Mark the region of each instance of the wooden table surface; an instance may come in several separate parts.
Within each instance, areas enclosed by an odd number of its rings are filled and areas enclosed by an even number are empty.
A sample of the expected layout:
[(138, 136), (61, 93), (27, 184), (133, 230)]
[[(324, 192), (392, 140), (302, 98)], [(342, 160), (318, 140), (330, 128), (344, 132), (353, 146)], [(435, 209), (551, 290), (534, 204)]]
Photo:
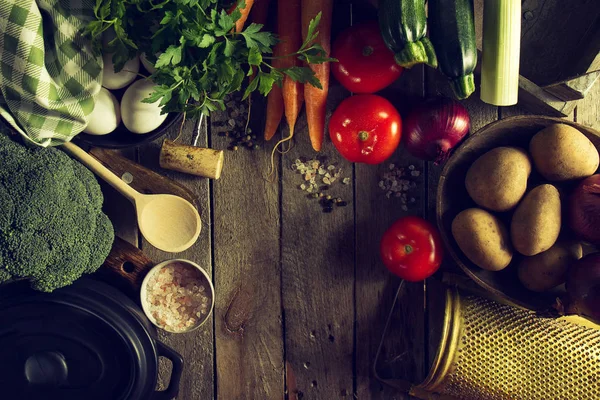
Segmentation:
[[(163, 139), (125, 154), (144, 165), (188, 187), (200, 200), (203, 227), (198, 243), (181, 254), (168, 254), (153, 248), (137, 232), (131, 206), (107, 189), (107, 211), (112, 218), (118, 235), (137, 245), (156, 262), (176, 257), (194, 260), (212, 274), (216, 295), (214, 314), (208, 323), (195, 332), (177, 335), (160, 332), (160, 339), (183, 355), (186, 363), (178, 400), (279, 400), (284, 398), (309, 400), (358, 399), (363, 400), (404, 399), (408, 397), (379, 383), (372, 375), (373, 361), (399, 280), (388, 273), (378, 258), (378, 242), (385, 229), (398, 218), (410, 214), (432, 219), (434, 214), (435, 194), (440, 167), (414, 159), (401, 146), (388, 162), (377, 166), (349, 163), (340, 156), (327, 137), (321, 155), (343, 169), (343, 176), (350, 178), (350, 185), (333, 184), (331, 192), (349, 202), (328, 215), (298, 188), (302, 180), (289, 166), (300, 157), (313, 158), (315, 154), (310, 147), (305, 118), (303, 113), (297, 126), (294, 144), (289, 153), (276, 156), (277, 178), (273, 183), (265, 179), (273, 142), (261, 144), (260, 150), (226, 151), (222, 178), (214, 181), (160, 169), (157, 156)], [(451, 95), (445, 78), (431, 68), (416, 67), (403, 73), (394, 86), (383, 92), (403, 113), (416, 99), (442, 94)], [(409, 286), (404, 306), (413, 312), (406, 334), (414, 336), (414, 350), (407, 365), (417, 377), (425, 372), (426, 314), (423, 284)], [(399, 198), (388, 198), (377, 185), (390, 162), (400, 166), (414, 165), (422, 173), (415, 191), (416, 203), (404, 212)], [(517, 107), (495, 107), (482, 103), (477, 92), (464, 102), (470, 113), (473, 133), (494, 120), (527, 113)], [(374, 10), (364, 5), (353, 5), (346, 1), (335, 3), (334, 33), (359, 20), (374, 18)], [(600, 129), (600, 84), (580, 103), (569, 119)], [(199, 146), (227, 149), (227, 138), (210, 133), (210, 126), (223, 117), (217, 113), (211, 119), (208, 132), (202, 133)], [(332, 111), (349, 93), (333, 81), (327, 107)], [(190, 145), (195, 122), (187, 121), (178, 142)], [(260, 133), (264, 115), (257, 100), (251, 124)], [(169, 367), (166, 362), (161, 367), (161, 382), (168, 378)], [(176, 126), (167, 136), (173, 140), (178, 134)], [(287, 136), (286, 126), (279, 133)]]

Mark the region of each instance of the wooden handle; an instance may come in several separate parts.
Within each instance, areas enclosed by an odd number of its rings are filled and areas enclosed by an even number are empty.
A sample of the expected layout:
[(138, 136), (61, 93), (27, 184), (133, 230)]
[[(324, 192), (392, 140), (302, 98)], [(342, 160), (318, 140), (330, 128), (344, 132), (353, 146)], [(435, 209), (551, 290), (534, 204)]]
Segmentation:
[(126, 197), (132, 202), (141, 197), (141, 195), (124, 182), (101, 163), (82, 149), (73, 143), (68, 142), (62, 145), (62, 149), (78, 160), (98, 176), (109, 184)]
[(92, 148), (89, 153), (118, 176), (127, 181), (132, 188), (141, 193), (148, 194), (172, 194), (181, 197), (185, 199), (195, 206), (196, 209), (200, 210), (199, 199), (188, 189), (182, 185), (151, 170), (121, 155), (118, 151), (99, 148)]
[(222, 169), (224, 157), (224, 152), (221, 150), (216, 150), (179, 144), (169, 140), (164, 140), (161, 150), (159, 163), (162, 168), (168, 169), (214, 179), (219, 179)]
[(150, 259), (139, 249), (123, 239), (116, 237), (110, 252), (102, 267), (103, 268), (117, 274), (125, 279), (134, 289), (138, 290), (141, 286), (143, 279), (150, 269), (154, 266), (154, 262)]

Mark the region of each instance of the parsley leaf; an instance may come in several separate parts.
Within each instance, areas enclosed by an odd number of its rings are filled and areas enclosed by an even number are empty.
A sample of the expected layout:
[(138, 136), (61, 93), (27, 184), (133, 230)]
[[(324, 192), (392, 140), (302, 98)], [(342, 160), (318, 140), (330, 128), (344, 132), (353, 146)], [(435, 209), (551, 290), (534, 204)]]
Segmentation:
[(260, 93), (264, 96), (268, 95), (274, 85), (278, 80), (280, 84), (282, 75), (279, 71), (275, 69), (268, 73), (260, 72), (255, 80), (259, 81), (258, 89)]
[(306, 68), (294, 66), (289, 68), (283, 69), (282, 72), (288, 76), (293, 80), (303, 83), (308, 83), (322, 90), (322, 86), (320, 82), (317, 78), (313, 70), (309, 68)]
[(159, 56), (157, 61), (155, 65), (156, 68), (160, 68), (164, 66), (172, 65), (176, 65), (180, 63), (182, 58), (182, 46), (175, 46), (171, 45)]
[[(319, 87), (321, 86), (313, 71), (306, 67), (279, 69), (267, 64), (273, 59), (272, 50), (278, 38), (270, 32), (264, 32), (262, 24), (250, 24), (241, 32), (234, 32), (236, 22), (241, 16), (240, 8), (245, 6), (245, 0), (238, 0), (235, 7), (228, 8), (224, 0), (95, 0), (93, 8), (95, 19), (86, 24), (85, 33), (92, 41), (94, 49), (112, 53), (115, 70), (119, 71), (127, 61), (141, 53), (145, 53), (147, 59), (154, 64), (156, 70), (150, 77), (156, 85), (154, 90), (144, 102), (160, 104), (163, 112), (185, 112), (189, 118), (225, 108), (224, 98), (227, 94), (243, 90), (245, 99), (255, 90), (266, 96), (275, 84), (282, 86), (283, 76)], [(298, 51), (287, 55), (312, 64), (333, 61), (316, 41), (318, 35), (317, 28), (321, 17), (320, 13), (310, 24), (307, 37)], [(110, 41), (101, 41), (104, 32), (110, 32)], [(255, 75), (251, 81), (245, 77)]]
[(208, 47), (215, 42), (215, 37), (209, 34), (204, 34), (202, 37), (202, 38), (197, 44), (198, 47), (202, 48), (206, 48)]
[(250, 65), (257, 66), (261, 65), (261, 64), (263, 60), (261, 52), (255, 47), (254, 47), (250, 49), (248, 57), (248, 64)]
[(255, 91), (257, 88), (259, 83), (259, 79), (253, 79), (247, 87), (244, 93), (242, 100), (245, 100), (249, 96), (251, 92)]

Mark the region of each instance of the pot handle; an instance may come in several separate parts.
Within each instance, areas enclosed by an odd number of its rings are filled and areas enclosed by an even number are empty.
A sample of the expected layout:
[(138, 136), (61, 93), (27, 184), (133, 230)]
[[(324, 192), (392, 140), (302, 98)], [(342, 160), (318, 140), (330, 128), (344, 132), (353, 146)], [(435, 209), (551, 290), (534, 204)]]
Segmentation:
[(167, 388), (163, 391), (156, 391), (153, 393), (152, 400), (172, 400), (178, 395), (181, 376), (182, 376), (184, 362), (182, 356), (172, 349), (159, 341), (156, 341), (158, 355), (166, 358), (170, 360), (172, 364), (172, 370), (170, 380)]

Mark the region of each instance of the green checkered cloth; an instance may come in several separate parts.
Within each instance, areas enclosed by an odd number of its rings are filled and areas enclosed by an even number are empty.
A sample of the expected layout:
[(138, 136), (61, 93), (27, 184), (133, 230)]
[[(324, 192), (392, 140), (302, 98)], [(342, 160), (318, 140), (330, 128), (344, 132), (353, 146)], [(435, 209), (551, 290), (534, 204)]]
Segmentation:
[(60, 145), (82, 131), (88, 123), (87, 119), (94, 107), (94, 96), (100, 91), (102, 74), (102, 59), (92, 51), (91, 46), (82, 34), (85, 24), (93, 18), (93, 0), (0, 0), (0, 115), (29, 141), (40, 146)]

